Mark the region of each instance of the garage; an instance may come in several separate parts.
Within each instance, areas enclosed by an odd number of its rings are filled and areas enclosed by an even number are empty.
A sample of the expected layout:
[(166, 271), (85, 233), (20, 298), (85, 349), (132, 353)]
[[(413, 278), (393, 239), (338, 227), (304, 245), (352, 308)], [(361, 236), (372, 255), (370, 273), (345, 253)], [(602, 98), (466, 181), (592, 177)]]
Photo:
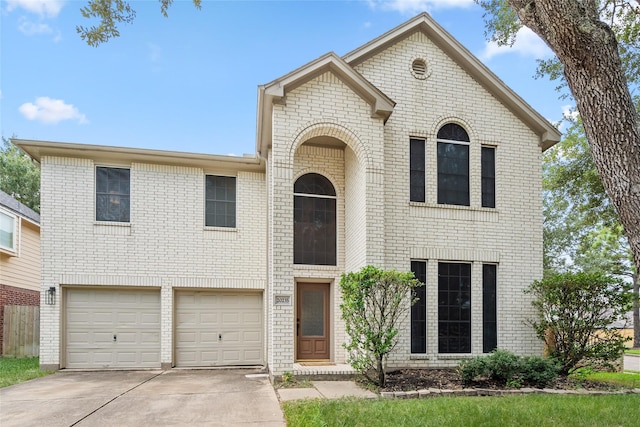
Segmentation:
[(175, 321), (175, 354), (176, 365), (180, 367), (228, 366), (257, 365), (263, 364), (263, 312), (262, 294), (236, 291), (199, 291), (192, 290), (176, 292)]
[(160, 368), (160, 290), (79, 288), (66, 289), (65, 310), (65, 344), (66, 368)]

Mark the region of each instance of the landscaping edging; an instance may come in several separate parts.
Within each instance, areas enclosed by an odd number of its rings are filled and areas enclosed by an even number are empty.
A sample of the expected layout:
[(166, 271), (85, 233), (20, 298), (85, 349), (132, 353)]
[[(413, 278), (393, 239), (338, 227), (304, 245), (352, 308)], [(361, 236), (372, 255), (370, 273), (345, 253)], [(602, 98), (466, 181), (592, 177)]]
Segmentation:
[(578, 390), (552, 389), (543, 389), (527, 388), (508, 390), (473, 388), (457, 390), (453, 390), (431, 388), (422, 390), (408, 391), (384, 391), (380, 392), (380, 397), (388, 399), (408, 399), (441, 397), (466, 396), (506, 396), (530, 394), (579, 395), (605, 395), (628, 394), (640, 394), (640, 388), (611, 391), (577, 389)]

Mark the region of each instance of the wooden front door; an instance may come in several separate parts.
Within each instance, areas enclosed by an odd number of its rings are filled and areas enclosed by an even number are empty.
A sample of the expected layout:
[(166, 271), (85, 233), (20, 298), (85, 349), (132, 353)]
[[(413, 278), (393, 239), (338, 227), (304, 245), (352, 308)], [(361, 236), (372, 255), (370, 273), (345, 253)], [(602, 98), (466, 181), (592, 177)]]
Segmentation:
[(328, 360), (330, 356), (329, 323), (329, 284), (311, 283), (299, 283), (297, 286), (297, 305), (296, 310), (297, 360)]

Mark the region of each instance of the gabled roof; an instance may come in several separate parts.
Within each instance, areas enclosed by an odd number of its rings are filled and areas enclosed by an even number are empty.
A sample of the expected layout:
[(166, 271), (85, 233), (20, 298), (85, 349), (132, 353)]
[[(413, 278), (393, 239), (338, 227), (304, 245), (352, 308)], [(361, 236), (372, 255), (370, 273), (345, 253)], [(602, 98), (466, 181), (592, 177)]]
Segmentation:
[(423, 33), (473, 78), (540, 137), (540, 145), (543, 150), (551, 147), (560, 140), (561, 133), (511, 89), (450, 34), (426, 13), (421, 14), (347, 54), (342, 58), (350, 65), (354, 67), (372, 57), (396, 43), (418, 31)]
[(10, 195), (1, 190), (0, 191), (0, 206), (18, 215), (28, 219), (32, 222), (39, 225), (40, 221), (40, 215), (14, 198)]
[(392, 113), (395, 103), (348, 64), (334, 53), (330, 52), (311, 62), (265, 85), (259, 86), (257, 116), (257, 139), (256, 148), (259, 155), (266, 156), (266, 149), (271, 145), (272, 119), (273, 103), (283, 102), (287, 93), (328, 71), (332, 72), (343, 82), (371, 106), (371, 117), (380, 117), (386, 121)]

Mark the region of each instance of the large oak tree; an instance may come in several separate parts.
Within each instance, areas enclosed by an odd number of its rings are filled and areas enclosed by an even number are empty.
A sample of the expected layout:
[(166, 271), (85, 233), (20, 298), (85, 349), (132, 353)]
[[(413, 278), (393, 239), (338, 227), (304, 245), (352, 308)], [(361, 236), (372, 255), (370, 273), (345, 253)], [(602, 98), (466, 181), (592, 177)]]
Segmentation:
[[(612, 0), (477, 0), (487, 11), (487, 27), (493, 40), (503, 43), (511, 43), (521, 25), (527, 26), (542, 38), (555, 54), (560, 66), (559, 70), (576, 102), (589, 144), (594, 163), (607, 193), (617, 212), (632, 251), (636, 272), (640, 271), (640, 118), (629, 89), (629, 83), (625, 71), (639, 68), (637, 52), (640, 39), (640, 1)], [(617, 36), (612, 27), (617, 25), (622, 29)], [(624, 44), (619, 44), (618, 37), (623, 38)], [(633, 80), (637, 74), (631, 74)]]

